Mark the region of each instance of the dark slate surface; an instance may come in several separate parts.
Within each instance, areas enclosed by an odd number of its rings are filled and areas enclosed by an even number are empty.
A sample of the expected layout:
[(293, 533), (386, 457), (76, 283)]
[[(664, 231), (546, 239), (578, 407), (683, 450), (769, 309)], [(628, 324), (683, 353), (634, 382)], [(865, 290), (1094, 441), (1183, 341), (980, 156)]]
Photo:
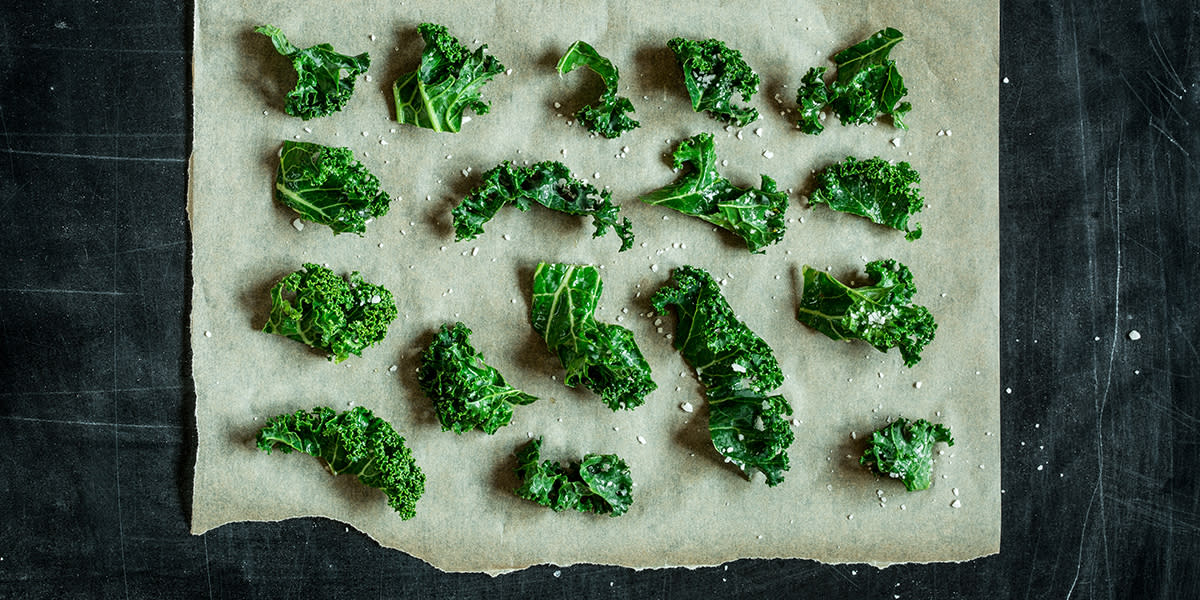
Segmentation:
[(1200, 598), (1200, 426), (1198, 292), (1200, 265), (1200, 2), (1004, 1), (1002, 7), (1001, 96), (1002, 385), (1004, 497), (1002, 554), (968, 563), (874, 568), (798, 561), (738, 561), (726, 567), (641, 572), (590, 566), (537, 568), (498, 578), (445, 574), (331, 521), (307, 518), (276, 524), (233, 524), (195, 538), (188, 533), (194, 402), (186, 342), (189, 278), (186, 190), (190, 119), (190, 8), (155, 0), (10, 2), (0, 12), (0, 479), (0, 598), (486, 597), (655, 598), (659, 597), (1000, 598)]

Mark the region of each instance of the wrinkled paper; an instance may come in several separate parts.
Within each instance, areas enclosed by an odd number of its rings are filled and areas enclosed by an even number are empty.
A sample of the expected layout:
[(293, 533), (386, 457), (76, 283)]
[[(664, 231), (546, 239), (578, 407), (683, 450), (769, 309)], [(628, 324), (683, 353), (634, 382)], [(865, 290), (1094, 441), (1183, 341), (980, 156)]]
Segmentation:
[[(339, 520), (443, 570), (501, 572), (538, 564), (599, 563), (641, 568), (712, 565), (743, 557), (798, 557), (830, 562), (892, 563), (964, 560), (998, 552), (1001, 516), (998, 333), (998, 6), (993, 2), (764, 2), (727, 4), (605, 1), (521, 2), (304, 2), (207, 0), (196, 3), (191, 205), (194, 281), (191, 330), (198, 438), (191, 530), (198, 534), (232, 521), (271, 521), (311, 515)], [(773, 489), (724, 462), (709, 441), (702, 386), (672, 345), (675, 315), (653, 315), (648, 298), (684, 263), (710, 271), (739, 317), (772, 346), (786, 376), (781, 392), (793, 407), (795, 437), (787, 480)], [(531, 275), (538, 261), (599, 264), (605, 289), (596, 318), (631, 328), (659, 387), (636, 411), (611, 412), (591, 391), (564, 387), (561, 367), (529, 325)], [(402, 432), (429, 480), (414, 519), (402, 522), (380, 492), (328, 472), (312, 456), (257, 451), (253, 436), (270, 416), (318, 406), (367, 406)], [(882, 354), (864, 343), (833, 341), (794, 320), (802, 264), (828, 269), (842, 280), (860, 279), (866, 261), (890, 257), (909, 265), (919, 288), (914, 300), (930, 308), (940, 327), (917, 367), (905, 368), (897, 350)], [(355, 272), (394, 291), (400, 313), (384, 342), (338, 365), (297, 342), (263, 332), (272, 284), (307, 261), (325, 264), (340, 273)], [(752, 256), (738, 238), (697, 219), (637, 201), (639, 196), (676, 180), (669, 155), (679, 141), (702, 131), (714, 133), (720, 172), (739, 186), (756, 186), (764, 173), (789, 192), (788, 231), (782, 242)], [(609, 189), (638, 236), (633, 249), (619, 254), (616, 233), (593, 239), (591, 221), (542, 209), (503, 208), (475, 241), (455, 242), (449, 212), (487, 170), (502, 161), (559, 160), (577, 176)], [(832, 66), (833, 54), (890, 25), (907, 36), (892, 52), (914, 103), (904, 132), (885, 119), (875, 125), (842, 127), (831, 115), (820, 137), (796, 130), (795, 90), (809, 66)], [(369, 224), (365, 236), (337, 235), (322, 225), (293, 226), (297, 216), (273, 198), (280, 143), (290, 138), (352, 148), (395, 199), (389, 214)], [(472, 343), (513, 385), (541, 398), (494, 435), (444, 433), (414, 378), (418, 355), (441, 324), (456, 320), (473, 328)], [(391, 82), (417, 67), (423, 46), (416, 25), (439, 22), (472, 49), (483, 43), (509, 69), (482, 89), (491, 113), (472, 117), (457, 134), (437, 133), (394, 121)], [(532, 436), (545, 438), (542, 459), (577, 460), (587, 453), (617, 453), (629, 463), (636, 484), (631, 511), (619, 518), (553, 511), (515, 497), (514, 451)], [(849, 155), (911, 162), (929, 206), (911, 220), (925, 228), (921, 240), (805, 201), (816, 171)], [(759, 120), (739, 129), (692, 111), (667, 41), (674, 36), (724, 39), (760, 74)], [(278, 25), (298, 48), (328, 42), (343, 54), (371, 53), (372, 64), (345, 110), (305, 122), (282, 112), (283, 98), (295, 81), (291, 66), (253, 26)], [(899, 415), (947, 424), (957, 443), (937, 455), (932, 488), (913, 493), (858, 466), (870, 433)], [(632, 98), (641, 127), (614, 140), (589, 135), (572, 114), (601, 93), (601, 79), (586, 68), (558, 77), (554, 64), (576, 39), (586, 40), (620, 69), (620, 94)]]

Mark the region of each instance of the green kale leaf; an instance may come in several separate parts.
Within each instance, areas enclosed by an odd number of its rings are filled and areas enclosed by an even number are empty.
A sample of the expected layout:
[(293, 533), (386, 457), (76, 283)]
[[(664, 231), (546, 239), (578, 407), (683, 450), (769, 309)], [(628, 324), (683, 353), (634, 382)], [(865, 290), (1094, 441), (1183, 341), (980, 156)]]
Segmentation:
[(708, 111), (713, 117), (738, 126), (744, 126), (758, 119), (760, 115), (755, 107), (740, 107), (733, 104), (734, 96), (740, 92), (742, 101), (748, 101), (757, 92), (760, 81), (759, 76), (747, 65), (739, 51), (728, 47), (723, 41), (712, 39), (697, 41), (677, 37), (668, 41), (668, 48), (672, 51), (683, 74), (685, 86), (695, 112)]
[(391, 292), (381, 286), (364, 281), (356, 271), (347, 280), (338, 276), (331, 270), (316, 264), (306, 263), (303, 271), (296, 271), (286, 276), (271, 289), (272, 310), (262, 331), (282, 335), (328, 353), (329, 359), (336, 363), (344, 361), (351, 353), (360, 357), (362, 350), (384, 339), (388, 326), (396, 317), (398, 312)]
[(704, 220), (742, 237), (751, 253), (762, 253), (765, 247), (781, 240), (785, 232), (786, 224), (784, 215), (788, 204), (786, 192), (776, 190), (776, 182), (766, 175), (761, 176), (761, 189), (736, 187), (717, 173), (715, 152), (712, 134), (705, 132), (681, 141), (674, 153), (674, 168), (684, 170), (676, 182), (640, 197), (643, 202), (653, 205), (661, 205)]
[(803, 290), (797, 311), (797, 319), (835, 340), (861, 339), (884, 353), (892, 347), (899, 347), (905, 365), (911, 367), (919, 362), (921, 351), (934, 337), (937, 326), (927, 307), (913, 304), (911, 299), (916, 291), (909, 268), (893, 259), (868, 262), (865, 269), (873, 284), (852, 288), (840, 282), (827, 273), (805, 265), (802, 270)]
[(812, 204), (824, 204), (835, 210), (865, 217), (876, 223), (906, 232), (905, 238), (910, 241), (919, 239), (923, 233), (919, 223), (911, 230), (907, 229), (909, 218), (924, 207), (924, 199), (916, 185), (920, 182), (920, 175), (906, 162), (892, 163), (877, 157), (862, 161), (848, 156), (844, 162), (829, 166), (818, 175), (818, 186), (809, 197)]
[(637, 345), (631, 331), (619, 325), (598, 322), (594, 316), (602, 291), (602, 284), (597, 267), (586, 265), (539, 263), (533, 277), (531, 319), (532, 327), (546, 342), (550, 350), (556, 353), (566, 371), (565, 384), (571, 387), (582, 384), (598, 394), (611, 410), (625, 409), (631, 410), (644, 403), (645, 396), (657, 388), (651, 377), (651, 369)]
[(307, 220), (329, 226), (335, 234), (350, 232), (362, 235), (368, 222), (387, 213), (392, 198), (380, 188), (379, 179), (354, 158), (351, 149), (340, 147), (330, 147), (308, 142), (283, 141), (275, 186), (277, 199)]
[(951, 446), (955, 445), (949, 428), (941, 424), (933, 424), (923, 419), (911, 422), (903, 418), (897, 420), (873, 433), (871, 442), (859, 462), (880, 474), (900, 479), (908, 491), (924, 490), (930, 487), (933, 458), (933, 446), (939, 441)]
[(425, 43), (418, 69), (399, 78), (393, 85), (393, 92), (397, 122), (415, 125), (441, 132), (459, 132), (463, 122), (471, 118), (462, 115), (468, 107), (479, 116), (489, 112), (491, 106), (481, 98), (480, 90), (484, 85), (506, 68), (493, 56), (485, 54), (486, 44), (471, 52), (449, 33), (445, 26), (423, 22), (417, 28)]
[(766, 394), (781, 385), (783, 376), (771, 348), (736, 317), (711, 276), (700, 268), (682, 265), (673, 271), (674, 287), (665, 284), (650, 300), (657, 312), (665, 314), (668, 306), (674, 306), (678, 320), (674, 345), (698, 373), (700, 381), (706, 386), (705, 394), (709, 407), (709, 429), (714, 448), (745, 473), (755, 468), (763, 473), (770, 487), (782, 482), (790, 465), (787, 450), (795, 439), (786, 417), (793, 412), (783, 396)]
[(293, 46), (279, 28), (271, 25), (255, 27), (255, 32), (268, 36), (279, 54), (291, 59), (298, 78), (295, 88), (286, 94), (285, 113), (305, 120), (330, 115), (342, 109), (349, 100), (353, 92), (356, 78), (369, 70), (370, 60), (368, 53), (350, 56), (337, 53), (330, 44), (319, 44), (303, 50)]
[(555, 461), (549, 460), (538, 463), (542, 441), (540, 437), (530, 441), (518, 451), (516, 473), (522, 484), (514, 492), (519, 497), (553, 509), (557, 512), (571, 509), (616, 517), (626, 513), (632, 504), (632, 480), (628, 465), (615, 454), (600, 455), (588, 454), (580, 461), (565, 466)]
[(610, 139), (618, 137), (623, 133), (640, 126), (639, 122), (627, 115), (635, 110), (630, 99), (617, 95), (619, 76), (618, 68), (608, 59), (602, 56), (590, 45), (581, 40), (572, 44), (557, 64), (556, 68), (560, 76), (570, 72), (579, 66), (588, 67), (602, 78), (606, 88), (599, 100), (599, 106), (586, 105), (577, 112), (577, 118), (592, 132)]
[(318, 407), (309, 412), (301, 410), (293, 414), (273, 416), (257, 434), (257, 447), (269, 454), (274, 448), (286, 453), (298, 451), (321, 459), (332, 475), (345, 474), (357, 475), (360, 482), (367, 486), (381, 489), (386, 495), (390, 506), (406, 521), (415, 516), (415, 505), (425, 491), (425, 476), (415, 461), (410, 449), (405, 446), (405, 438), (398, 434), (390, 423), (373, 415), (371, 411), (361, 406), (339, 414), (329, 407)]
[(474, 239), (484, 232), (483, 224), (490, 220), (507, 203), (527, 212), (533, 202), (556, 211), (577, 216), (591, 216), (595, 230), (593, 237), (601, 237), (612, 227), (622, 241), (620, 251), (631, 249), (634, 239), (630, 221), (626, 218), (618, 219), (619, 208), (611, 202), (611, 192), (573, 178), (569, 169), (560, 162), (545, 161), (524, 167), (505, 161), (483, 174), (479, 183), (452, 212), (457, 241)]
[(499, 372), (485, 363), (484, 358), (470, 343), (471, 330), (461, 323), (444, 324), (422, 356), (418, 376), (419, 386), (432, 401), (443, 430), (459, 434), (477, 428), (490, 435), (512, 421), (514, 405), (527, 405), (538, 399), (508, 385)]
[(797, 96), (801, 116), (798, 127), (807, 134), (818, 134), (825, 128), (820, 121), (820, 112), (828, 105), (837, 115), (843, 125), (871, 123), (880, 115), (890, 115), (896, 128), (907, 129), (901, 118), (913, 108), (910, 102), (900, 102), (908, 91), (894, 61), (888, 58), (891, 49), (903, 39), (903, 33), (890, 27), (876, 33), (869, 38), (838, 53), (834, 58), (837, 68), (837, 79), (827, 85), (822, 81), (826, 67), (813, 67), (803, 78)]

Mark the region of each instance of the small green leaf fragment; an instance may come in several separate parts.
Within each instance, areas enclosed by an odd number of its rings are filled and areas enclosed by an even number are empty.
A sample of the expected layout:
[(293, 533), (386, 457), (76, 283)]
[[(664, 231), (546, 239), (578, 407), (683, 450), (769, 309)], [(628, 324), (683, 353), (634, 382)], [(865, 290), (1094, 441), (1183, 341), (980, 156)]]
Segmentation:
[(560, 512), (570, 509), (617, 517), (627, 512), (632, 504), (632, 480), (628, 465), (615, 454), (586, 454), (581, 461), (564, 464), (549, 460), (539, 463), (542, 437), (530, 441), (518, 450), (516, 473), (521, 482), (520, 486), (514, 491), (517, 496)]
[(739, 236), (751, 253), (763, 253), (766, 246), (780, 242), (786, 231), (785, 215), (788, 203), (787, 193), (777, 190), (775, 180), (762, 174), (760, 189), (736, 187), (716, 171), (716, 157), (712, 134), (704, 132), (681, 141), (673, 154), (674, 167), (682, 172), (675, 182), (642, 196), (640, 200), (648, 204), (664, 206), (685, 214), (699, 218)]
[(461, 323), (443, 324), (422, 356), (417, 378), (421, 389), (432, 401), (443, 430), (460, 434), (477, 428), (490, 435), (511, 422), (513, 415), (513, 406), (530, 404), (538, 399), (507, 384), (501, 374), (485, 362), (483, 357), (470, 343), (471, 330)]
[(901, 101), (908, 91), (894, 61), (889, 58), (890, 51), (904, 38), (902, 32), (890, 27), (879, 31), (867, 39), (838, 53), (834, 58), (837, 68), (836, 80), (827, 84), (823, 81), (824, 67), (811, 68), (803, 78), (797, 93), (797, 101), (801, 115), (797, 126), (806, 133), (818, 134), (824, 129), (819, 117), (824, 108), (829, 107), (843, 125), (872, 123), (881, 115), (890, 116), (894, 125), (900, 129), (907, 129), (902, 117), (912, 109), (911, 103)]
[(275, 449), (288, 453), (298, 451), (321, 459), (333, 475), (344, 474), (356, 475), (362, 484), (383, 490), (390, 505), (405, 520), (414, 518), (416, 504), (425, 491), (425, 476), (416, 462), (403, 437), (398, 434), (390, 423), (373, 415), (370, 410), (360, 406), (340, 414), (327, 407), (318, 407), (309, 412), (302, 410), (273, 417), (257, 432), (256, 441), (259, 450), (269, 453)]
[(531, 326), (546, 342), (549, 349), (557, 355), (566, 372), (564, 383), (569, 386), (583, 385), (599, 395), (611, 410), (631, 410), (643, 404), (646, 396), (657, 388), (651, 377), (651, 369), (637, 345), (630, 330), (620, 325), (598, 322), (594, 315), (603, 288), (597, 267), (587, 265), (540, 263), (534, 273), (532, 295)]
[(920, 175), (906, 162), (893, 163), (877, 157), (861, 161), (853, 157), (847, 157), (844, 161), (827, 167), (817, 176), (817, 186), (809, 197), (812, 204), (824, 204), (835, 210), (868, 218), (872, 222), (890, 227), (906, 233), (905, 238), (910, 241), (921, 238), (922, 229), (919, 224), (909, 231), (908, 224), (910, 217), (922, 209), (926, 202), (916, 186), (920, 181)]
[(600, 76), (604, 82), (605, 90), (602, 94), (597, 105), (586, 105), (577, 112), (577, 118), (592, 132), (609, 139), (618, 137), (623, 133), (640, 126), (639, 122), (631, 118), (627, 113), (635, 112), (632, 103), (627, 97), (617, 95), (619, 76), (618, 68), (608, 59), (600, 55), (591, 45), (579, 40), (572, 44), (555, 67), (561, 76), (580, 66), (585, 66)]
[(275, 197), (306, 220), (330, 227), (334, 234), (349, 233), (363, 234), (369, 221), (387, 214), (391, 200), (390, 196), (380, 188), (380, 181), (362, 163), (355, 159), (351, 150), (343, 147), (331, 147), (308, 142), (284, 141), (280, 155), (275, 186)]
[(365, 281), (356, 271), (345, 280), (326, 267), (307, 262), (302, 269), (286, 276), (270, 290), (272, 309), (262, 331), (284, 336), (326, 352), (331, 362), (340, 363), (351, 355), (361, 356), (362, 350), (383, 340), (390, 324), (398, 315), (393, 296), (385, 287)]
[(867, 262), (866, 273), (874, 283), (854, 288), (847, 286), (825, 272), (805, 265), (802, 270), (803, 290), (797, 311), (797, 320), (836, 340), (863, 340), (882, 352), (897, 346), (906, 366), (911, 367), (919, 362), (923, 348), (933, 340), (937, 327), (933, 317), (926, 307), (914, 304), (911, 300), (916, 291), (911, 271), (904, 265), (892, 259)]
[(371, 64), (368, 53), (351, 56), (336, 53), (330, 44), (320, 44), (304, 49), (293, 46), (279, 28), (271, 25), (255, 27), (255, 32), (268, 36), (278, 53), (290, 59), (297, 74), (297, 86), (286, 95), (285, 112), (290, 115), (300, 117), (305, 120), (329, 115), (339, 111), (346, 105), (353, 93), (356, 78), (366, 72)]
[(870, 443), (860, 460), (861, 464), (880, 474), (901, 480), (908, 492), (928, 489), (932, 482), (933, 451), (936, 442), (943, 442), (950, 446), (955, 445), (949, 428), (941, 424), (933, 424), (923, 419), (912, 421), (900, 418), (873, 433)]
[(735, 96), (740, 95), (743, 102), (748, 101), (757, 92), (760, 81), (759, 77), (744, 60), (740, 51), (730, 48), (722, 41), (714, 39), (694, 40), (676, 37), (668, 41), (668, 47), (674, 54), (682, 73), (691, 104), (696, 112), (708, 111), (714, 118), (738, 126), (748, 125), (760, 117), (756, 108), (734, 105)]
[(449, 33), (445, 25), (422, 23), (417, 28), (425, 43), (418, 69), (402, 76), (393, 84), (393, 97), (397, 121), (441, 132), (458, 132), (469, 117), (464, 117), (464, 110), (469, 109), (478, 115), (488, 114), (490, 106), (482, 97), (481, 88), (498, 74), (505, 70), (505, 66), (493, 56), (485, 53), (486, 44), (471, 52)]
[(576, 216), (591, 216), (594, 229), (593, 238), (604, 236), (611, 227), (621, 240), (620, 252), (632, 247), (634, 237), (630, 220), (619, 216), (619, 209), (611, 200), (611, 193), (574, 178), (566, 166), (556, 161), (545, 161), (524, 167), (505, 161), (483, 174), (480, 181), (452, 211), (453, 222), (457, 241), (474, 239), (484, 232), (483, 225), (494, 217), (501, 208), (510, 204), (525, 212), (534, 203), (555, 211)]

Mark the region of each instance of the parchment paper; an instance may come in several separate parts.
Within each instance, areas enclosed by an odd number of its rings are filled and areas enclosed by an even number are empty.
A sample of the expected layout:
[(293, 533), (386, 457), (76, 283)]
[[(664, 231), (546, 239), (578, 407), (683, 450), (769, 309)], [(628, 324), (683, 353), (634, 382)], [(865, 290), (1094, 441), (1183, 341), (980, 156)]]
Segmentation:
[[(191, 191), (194, 284), (192, 338), (198, 436), (192, 530), (197, 534), (228, 522), (318, 515), (336, 519), (444, 570), (502, 572), (541, 563), (602, 563), (640, 568), (711, 565), (742, 557), (804, 557), (830, 562), (890, 563), (965, 560), (999, 551), (1001, 505), (998, 346), (998, 7), (991, 1), (822, 2), (680, 3), (645, 1), (482, 2), (422, 1), (305, 2), (206, 0), (196, 3), (194, 142)], [(724, 282), (724, 294), (743, 320), (774, 348), (787, 378), (781, 389), (796, 413), (792, 468), (777, 488), (746, 479), (711, 448), (701, 386), (671, 344), (675, 316), (650, 317), (649, 297), (681, 263), (702, 267)], [(562, 386), (560, 365), (528, 325), (530, 277), (539, 260), (601, 265), (605, 291), (597, 318), (632, 328), (660, 388), (632, 412), (610, 412), (590, 391)], [(331, 477), (312, 456), (261, 453), (254, 448), (253, 435), (271, 415), (320, 406), (366, 406), (402, 431), (429, 480), (415, 519), (401, 522), (378, 492), (349, 477)], [(843, 279), (860, 277), (864, 262), (888, 256), (910, 265), (920, 289), (914, 300), (929, 307), (939, 323), (938, 335), (914, 369), (864, 344), (834, 342), (794, 320), (802, 264), (826, 267)], [(401, 314), (384, 343), (337, 366), (296, 341), (259, 332), (269, 310), (268, 290), (279, 278), (311, 261), (385, 285), (395, 293)], [(636, 201), (638, 196), (675, 180), (668, 157), (679, 140), (702, 131), (714, 132), (722, 173), (739, 185), (758, 185), (763, 172), (790, 191), (789, 232), (763, 255), (750, 255), (739, 240), (696, 219)], [(561, 160), (577, 175), (609, 188), (638, 235), (634, 249), (619, 254), (616, 235), (593, 239), (590, 221), (543, 210), (502, 210), (477, 241), (454, 243), (450, 212), (483, 172), (503, 160)], [(831, 117), (819, 138), (794, 129), (795, 86), (810, 66), (831, 65), (832, 54), (889, 25), (907, 36), (893, 51), (914, 103), (905, 132), (889, 124), (843, 128)], [(390, 214), (369, 224), (366, 236), (334, 235), (324, 226), (292, 227), (295, 215), (272, 198), (277, 151), (285, 138), (352, 147), (395, 198)], [(542, 398), (494, 436), (443, 432), (415, 381), (416, 357), (440, 324), (457, 320), (474, 329), (473, 343), (512, 384)], [(511, 70), (483, 88), (493, 110), (446, 135), (394, 122), (390, 83), (417, 66), (422, 45), (416, 24), (440, 22), (472, 49), (481, 42)], [(629, 462), (637, 485), (632, 510), (620, 519), (553, 511), (514, 497), (513, 452), (532, 435), (546, 438), (542, 458), (577, 459), (587, 452), (617, 453)], [(909, 161), (922, 174), (924, 238), (909, 244), (899, 232), (804, 202), (814, 171), (849, 155)], [(724, 39), (762, 76), (759, 122), (733, 129), (691, 109), (666, 40), (675, 36)], [(252, 26), (277, 24), (300, 48), (327, 41), (344, 54), (370, 53), (374, 63), (343, 113), (306, 122), (282, 113), (283, 95), (295, 83), (290, 66)], [(896, 481), (872, 475), (856, 464), (870, 432), (899, 415), (946, 423), (958, 443), (937, 458), (933, 488), (910, 494)], [(583, 68), (560, 79), (553, 65), (576, 38), (588, 41), (621, 69), (620, 93), (633, 98), (642, 127), (613, 141), (591, 136), (571, 116), (602, 89), (599, 78)]]

